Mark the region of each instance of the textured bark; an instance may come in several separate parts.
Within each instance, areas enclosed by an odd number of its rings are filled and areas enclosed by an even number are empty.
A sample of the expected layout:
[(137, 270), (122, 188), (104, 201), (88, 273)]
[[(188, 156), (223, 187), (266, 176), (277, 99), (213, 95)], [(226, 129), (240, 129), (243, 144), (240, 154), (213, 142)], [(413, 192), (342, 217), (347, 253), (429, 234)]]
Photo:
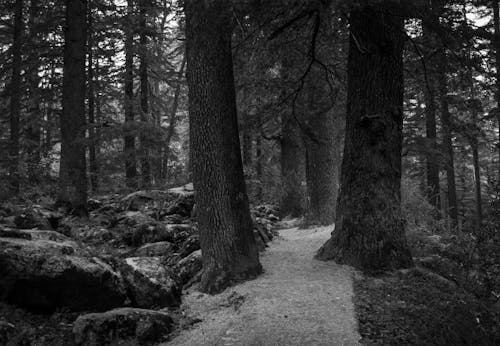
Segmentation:
[(178, 79), (174, 95), (174, 98), (171, 110), (169, 116), (169, 126), (164, 146), (165, 146), (164, 157), (164, 169), (166, 177), (170, 176), (168, 170), (168, 165), (170, 154), (170, 144), (174, 135), (177, 118), (177, 113), (182, 85), (181, 81), (184, 76), (186, 60), (185, 56), (178, 72)]
[(132, 17), (134, 4), (133, 0), (127, 0), (127, 15), (125, 27), (125, 76), (124, 81), (125, 103), (125, 125), (124, 148), (125, 166), (126, 184), (129, 189), (137, 189), (138, 185), (137, 178), (137, 169), (135, 143), (135, 138), (133, 126), (134, 122), (134, 114), (133, 69), (133, 22)]
[(141, 182), (143, 190), (151, 188), (151, 180), (150, 145), (149, 141), (147, 137), (146, 128), (150, 122), (149, 105), (149, 91), (148, 68), (148, 64), (147, 51), (148, 47), (147, 28), (147, 0), (139, 0), (140, 8), (140, 49), (139, 53), (140, 65), (139, 69), (140, 85), (140, 94), (141, 116), (142, 127), (140, 136), (141, 164)]
[(96, 143), (97, 145), (96, 136), (95, 106), (94, 73), (93, 45), (94, 45), (93, 39), (92, 16), (92, 9), (89, 3), (87, 16), (88, 26), (88, 42), (87, 46), (88, 54), (88, 77), (87, 81), (88, 85), (88, 112), (89, 134), (89, 170), (91, 190), (95, 193), (98, 189), (98, 182), (99, 174), (97, 158)]
[(495, 92), (497, 107), (497, 116), (499, 127), (498, 152), (499, 157), (498, 178), (498, 183), (500, 187), (500, 16), (499, 5), (498, 0), (493, 0), (494, 27), (494, 48), (495, 52), (496, 80), (496, 94)]
[(428, 22), (424, 20), (423, 27), (423, 32), (424, 42), (428, 42), (429, 46), (426, 50), (424, 56), (427, 68), (425, 79), (424, 94), (425, 103), (426, 107), (425, 112), (426, 136), (428, 147), (426, 153), (426, 157), (427, 165), (426, 169), (427, 183), (427, 196), (429, 201), (433, 207), (439, 210), (441, 205), (440, 198), (440, 190), (439, 167), (437, 156), (438, 147), (437, 146), (436, 113), (435, 86), (434, 80), (435, 74), (434, 66), (435, 62), (434, 55), (432, 50), (436, 48), (436, 42), (435, 35), (429, 25), (435, 25), (436, 17), (432, 15)]
[(10, 189), (12, 194), (19, 194), (20, 179), (19, 172), (20, 130), (19, 119), (20, 115), (21, 73), (22, 56), (21, 53), (23, 26), (23, 20), (22, 16), (23, 8), (23, 0), (16, 0), (14, 11), (14, 31), (12, 51), (12, 73), (10, 91), (10, 132), (9, 155), (9, 167)]
[(71, 213), (81, 216), (87, 215), (87, 190), (86, 161), (84, 141), (85, 137), (85, 82), (86, 76), (85, 69), (87, 29), (86, 16), (87, 0), (66, 0), (66, 14), (64, 60), (63, 88), (62, 103), (63, 110), (60, 118), (61, 132), (61, 154), (59, 178), (59, 189), (57, 205), (66, 207)]
[(203, 269), (200, 287), (203, 292), (214, 293), (221, 291), (233, 282), (257, 276), (262, 270), (258, 256), (249, 209), (249, 204), (245, 186), (239, 140), (231, 47), (232, 17), (230, 0), (215, 0), (207, 1), (187, 0), (185, 4), (187, 49), (187, 78), (189, 90), (190, 149), (194, 185), (196, 192), (197, 214), (200, 236), (200, 243), (203, 255)]
[(402, 57), (404, 43), (403, 18), (397, 15), (398, 9), (390, 5), (383, 3), (376, 6), (366, 6), (352, 10), (350, 16), (351, 32), (349, 44), (346, 134), (341, 177), (341, 188), (337, 206), (336, 227), (331, 239), (317, 252), (317, 259), (334, 260), (365, 270), (393, 269), (412, 266), (412, 259), (405, 237), (405, 224), (401, 211), (401, 163), (403, 108), (403, 61)]
[[(36, 56), (31, 59), (32, 68), (29, 80), (30, 84), (29, 88), (30, 94), (30, 101), (29, 116), (26, 128), (26, 134), (27, 144), (26, 149), (28, 158), (27, 160), (28, 176), (31, 183), (39, 183), (39, 173), (41, 141), (41, 134), (40, 130), (41, 126), (40, 91), (39, 87), (40, 79), (38, 74), (40, 65), (40, 60)], [(37, 12), (39, 8), (38, 0), (32, 0), (30, 3), (29, 18), (30, 44), (34, 50), (39, 43), (37, 23)]]
[(441, 48), (439, 63), (438, 74), (438, 79), (440, 99), (440, 114), (442, 126), (443, 137), (442, 141), (443, 151), (445, 158), (445, 165), (447, 177), (448, 214), (454, 227), (458, 226), (458, 216), (454, 161), (454, 156), (452, 140), (452, 130), (451, 115), (449, 110), (448, 91), (446, 75), (447, 67), (445, 61), (446, 57), (444, 52)]
[(306, 164), (305, 155), (305, 147), (303, 142), (302, 133), (297, 120), (290, 114), (285, 111), (282, 117), (281, 156), (281, 191), (280, 212), (282, 217), (290, 216), (293, 217), (301, 217), (305, 212), (305, 193), (303, 183), (305, 180), (305, 168)]
[(307, 93), (307, 99), (304, 103), (304, 111), (307, 118), (306, 123), (308, 135), (304, 135), (306, 147), (306, 171), (308, 199), (308, 221), (315, 224), (328, 225), (335, 222), (335, 213), (337, 194), (337, 167), (339, 159), (336, 146), (335, 129), (335, 118), (332, 92), (321, 68), (314, 68), (310, 73), (310, 80), (306, 83)]

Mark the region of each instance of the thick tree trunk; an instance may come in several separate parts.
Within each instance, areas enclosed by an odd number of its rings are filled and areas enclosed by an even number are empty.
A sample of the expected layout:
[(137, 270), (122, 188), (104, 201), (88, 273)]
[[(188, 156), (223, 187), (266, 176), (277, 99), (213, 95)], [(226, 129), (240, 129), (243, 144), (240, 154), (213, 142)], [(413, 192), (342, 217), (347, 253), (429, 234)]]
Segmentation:
[[(27, 164), (30, 182), (35, 183), (39, 183), (40, 163), (41, 135), (40, 128), (41, 130), (40, 87), (39, 89), (40, 78), (38, 74), (40, 65), (39, 58), (35, 56), (31, 61), (32, 66), (32, 70), (30, 78), (30, 102), (29, 117), (26, 130), (27, 148), (28, 160)], [(39, 6), (38, 5), (38, 0), (32, 0), (30, 4), (29, 19), (30, 41), (32, 48), (36, 50), (39, 42), (38, 36), (39, 34), (36, 25)]]
[(499, 157), (498, 168), (498, 184), (500, 187), (500, 16), (499, 5), (498, 0), (493, 0), (494, 28), (494, 46), (496, 61), (495, 60), (496, 72), (496, 94), (495, 92), (497, 107), (497, 116), (499, 127), (498, 152)]
[(456, 227), (458, 224), (458, 215), (456, 189), (453, 146), (452, 141), (452, 132), (451, 115), (449, 111), (448, 92), (446, 74), (447, 69), (446, 67), (444, 51), (441, 50), (438, 77), (440, 100), (440, 112), (443, 136), (443, 153), (446, 160), (445, 165), (447, 177), (448, 214), (452, 223), (452, 227)]
[(147, 0), (139, 0), (140, 8), (140, 49), (139, 53), (140, 63), (139, 71), (140, 81), (140, 94), (141, 116), (141, 122), (142, 122), (140, 139), (141, 153), (141, 181), (143, 190), (151, 188), (151, 178), (150, 147), (150, 143), (146, 129), (150, 125), (149, 102), (149, 91), (148, 68), (148, 62), (147, 55), (148, 51), (147, 26)]
[(324, 260), (335, 260), (365, 270), (393, 269), (412, 266), (412, 258), (405, 238), (405, 223), (401, 211), (401, 164), (403, 105), (403, 55), (404, 38), (403, 18), (397, 15), (399, 9), (383, 3), (376, 6), (366, 6), (352, 10), (350, 15), (351, 33), (349, 42), (346, 135), (341, 177), (341, 188), (337, 206), (336, 227), (331, 239), (318, 251), (317, 258)]
[(88, 43), (87, 47), (88, 53), (88, 111), (89, 135), (89, 169), (91, 190), (95, 193), (98, 189), (98, 180), (99, 176), (96, 149), (96, 131), (95, 110), (94, 69), (93, 65), (94, 61), (93, 56), (93, 44), (92, 11), (91, 5), (89, 3), (87, 16), (88, 24)]
[(282, 217), (290, 216), (297, 217), (304, 215), (306, 207), (305, 204), (305, 193), (303, 183), (305, 180), (305, 169), (306, 165), (305, 152), (305, 146), (303, 142), (302, 132), (297, 121), (294, 116), (285, 111), (282, 116), (281, 155), (281, 191), (280, 212)]
[(137, 189), (138, 185), (137, 176), (137, 170), (135, 142), (134, 127), (134, 103), (133, 80), (133, 55), (134, 57), (133, 48), (134, 27), (133, 22), (133, 8), (134, 4), (133, 0), (127, 0), (127, 14), (125, 28), (125, 72), (124, 85), (125, 99), (124, 106), (125, 104), (124, 148), (125, 166), (126, 184), (129, 189)]
[(307, 118), (306, 123), (308, 130), (305, 136), (306, 152), (306, 169), (308, 200), (308, 221), (313, 224), (329, 225), (335, 223), (335, 213), (337, 194), (337, 166), (339, 159), (336, 148), (335, 129), (335, 118), (332, 92), (321, 68), (313, 68), (309, 80), (305, 85), (308, 91), (307, 99), (304, 103), (304, 112)]
[[(428, 146), (426, 151), (427, 171), (426, 169), (427, 183), (427, 196), (429, 201), (433, 207), (439, 210), (441, 205), (440, 196), (440, 189), (439, 166), (437, 156), (438, 149), (437, 144), (436, 115), (436, 108), (434, 76), (435, 73), (434, 68), (435, 59), (433, 59), (433, 52), (429, 50), (435, 49), (436, 40), (434, 34), (428, 24), (424, 22), (423, 27), (423, 32), (424, 42), (430, 42), (430, 47), (425, 52), (424, 58), (425, 58), (427, 69), (424, 79), (424, 97), (426, 106), (425, 110), (426, 138)], [(434, 16), (430, 19), (434, 21)]]
[(61, 127), (61, 156), (59, 178), (59, 191), (57, 204), (65, 207), (72, 213), (79, 216), (87, 216), (87, 191), (86, 162), (84, 141), (85, 137), (85, 77), (86, 41), (87, 37), (86, 32), (86, 12), (87, 0), (66, 0), (66, 14), (64, 60), (63, 88), (62, 103), (63, 111), (60, 119)]
[(196, 191), (197, 215), (200, 232), (200, 241), (203, 257), (203, 270), (200, 287), (203, 292), (214, 293), (221, 291), (233, 282), (253, 277), (261, 273), (262, 269), (259, 261), (257, 248), (253, 234), (253, 227), (249, 209), (249, 204), (245, 186), (239, 140), (231, 47), (232, 17), (231, 0), (213, 0), (207, 1), (187, 0), (185, 4), (187, 49), (187, 78), (189, 89), (190, 145), (194, 187)]
[(169, 116), (169, 126), (164, 146), (165, 146), (164, 155), (164, 167), (163, 169), (168, 180), (169, 177), (168, 164), (170, 157), (170, 144), (174, 135), (177, 118), (177, 113), (182, 85), (182, 79), (184, 76), (186, 60), (186, 57), (184, 57), (179, 71), (178, 72), (178, 79), (174, 95), (174, 98), (171, 110)]
[(9, 155), (9, 168), (10, 192), (18, 195), (20, 186), (19, 166), (20, 144), (20, 116), (21, 72), (22, 57), (21, 53), (23, 26), (23, 0), (16, 0), (14, 11), (14, 31), (12, 51), (12, 75), (10, 89), (10, 132)]

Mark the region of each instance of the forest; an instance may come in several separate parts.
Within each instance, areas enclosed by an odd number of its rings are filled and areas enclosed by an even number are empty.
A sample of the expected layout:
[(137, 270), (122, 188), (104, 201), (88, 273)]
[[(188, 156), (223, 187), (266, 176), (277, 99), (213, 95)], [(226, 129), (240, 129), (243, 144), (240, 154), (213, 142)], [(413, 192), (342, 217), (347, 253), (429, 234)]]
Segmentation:
[(66, 346), (135, 345), (500, 345), (500, 13), (498, 0), (22, 0), (0, 0), (0, 345)]

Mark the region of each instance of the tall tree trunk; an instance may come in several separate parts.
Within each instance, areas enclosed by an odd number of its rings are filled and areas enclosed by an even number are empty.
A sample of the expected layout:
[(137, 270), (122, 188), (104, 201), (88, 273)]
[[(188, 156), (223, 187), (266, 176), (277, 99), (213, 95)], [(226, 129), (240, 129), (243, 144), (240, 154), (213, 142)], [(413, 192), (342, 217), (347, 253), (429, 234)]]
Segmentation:
[(186, 60), (185, 55), (181, 64), (180, 70), (178, 72), (178, 78), (174, 95), (174, 98), (171, 110), (169, 116), (169, 126), (164, 146), (165, 146), (164, 157), (164, 170), (166, 173), (166, 177), (169, 178), (168, 165), (170, 154), (170, 144), (175, 133), (175, 129), (177, 118), (177, 113), (182, 85), (182, 79), (184, 75)]
[(21, 53), (23, 26), (23, 0), (16, 0), (14, 11), (14, 31), (12, 51), (12, 74), (10, 90), (10, 132), (9, 155), (9, 167), (10, 189), (12, 194), (19, 193), (20, 184), (19, 167), (20, 143), (20, 116), (21, 72), (22, 57)]
[(133, 48), (134, 29), (133, 16), (134, 0), (127, 0), (127, 14), (125, 28), (125, 76), (124, 80), (125, 104), (124, 149), (126, 184), (129, 189), (137, 189), (138, 185), (137, 176), (137, 167), (134, 128), (134, 103), (133, 80), (133, 55), (134, 57)]
[(95, 92), (94, 87), (95, 83), (94, 79), (93, 54), (93, 49), (94, 41), (93, 43), (92, 10), (91, 2), (88, 6), (88, 43), (87, 47), (88, 51), (88, 109), (89, 135), (89, 149), (90, 181), (92, 192), (97, 192), (98, 188), (98, 180), (99, 176), (96, 149), (96, 132), (95, 109)]
[(440, 99), (440, 112), (443, 135), (443, 150), (446, 161), (445, 165), (447, 176), (448, 213), (452, 223), (452, 227), (456, 227), (458, 224), (458, 215), (456, 189), (453, 146), (452, 141), (452, 130), (451, 115), (449, 110), (448, 91), (446, 75), (447, 67), (445, 61), (446, 57), (443, 49), (441, 47), (440, 52), (440, 61), (438, 71), (438, 79)]
[(293, 115), (285, 111), (282, 116), (281, 155), (281, 191), (280, 212), (282, 217), (290, 216), (297, 217), (304, 215), (305, 209), (305, 193), (303, 185), (303, 181), (305, 181), (305, 168), (306, 164), (305, 153), (305, 147), (303, 141), (301, 130), (297, 121)]
[(437, 145), (436, 112), (434, 74), (435, 74), (434, 67), (435, 60), (431, 50), (435, 49), (436, 42), (434, 34), (431, 29), (437, 19), (435, 15), (431, 15), (431, 23), (423, 22), (423, 33), (424, 41), (430, 43), (428, 48), (426, 49), (424, 57), (427, 64), (427, 69), (424, 79), (424, 97), (426, 106), (425, 111), (426, 137), (428, 146), (426, 152), (426, 157), (427, 165), (426, 169), (427, 183), (427, 197), (432, 206), (438, 211), (441, 205), (440, 196), (440, 190), (439, 167), (437, 156), (438, 149)]
[[(41, 135), (40, 130), (41, 126), (40, 91), (39, 87), (40, 79), (39, 75), (38, 75), (40, 63), (38, 57), (35, 56), (31, 62), (32, 66), (32, 70), (30, 78), (30, 102), (29, 117), (26, 132), (27, 143), (28, 163), (28, 175), (31, 182), (35, 183), (39, 182), (39, 173), (41, 141)], [(31, 48), (36, 50), (39, 42), (38, 36), (37, 19), (39, 6), (38, 5), (38, 0), (31, 0), (30, 7), (29, 24)]]
[(331, 239), (318, 251), (317, 258), (324, 260), (335, 260), (365, 270), (393, 269), (412, 266), (412, 259), (405, 236), (405, 224), (401, 210), (401, 165), (403, 106), (403, 70), (404, 22), (402, 16), (398, 16), (398, 7), (385, 3), (377, 5), (366, 5), (352, 10), (350, 15), (351, 33), (349, 42), (346, 134), (341, 177), (341, 188), (337, 206), (336, 227)]
[(187, 78), (189, 89), (189, 107), (191, 160), (198, 213), (198, 223), (200, 231), (200, 241), (203, 257), (203, 269), (200, 286), (201, 291), (212, 293), (221, 291), (233, 282), (256, 276), (262, 271), (255, 242), (244, 178), (239, 139), (231, 46), (232, 23), (231, 0), (214, 0), (208, 1), (186, 0), (185, 4), (187, 49)]
[(85, 135), (85, 95), (86, 73), (85, 68), (87, 31), (86, 14), (87, 0), (66, 0), (66, 12), (63, 87), (62, 103), (63, 111), (60, 119), (61, 127), (61, 154), (59, 178), (59, 191), (57, 204), (65, 207), (74, 215), (87, 216), (87, 187), (85, 147), (84, 143)]
[(151, 180), (150, 149), (150, 143), (146, 128), (150, 125), (149, 112), (149, 89), (147, 51), (148, 47), (147, 30), (147, 0), (139, 0), (140, 10), (140, 49), (139, 53), (140, 63), (139, 71), (140, 79), (140, 94), (141, 116), (141, 122), (142, 122), (140, 139), (141, 153), (141, 168), (142, 188), (147, 189), (151, 188)]
[(307, 99), (304, 103), (305, 107), (304, 112), (307, 116), (306, 124), (309, 132), (305, 135), (306, 153), (306, 170), (308, 197), (308, 216), (309, 222), (324, 225), (329, 225), (335, 223), (335, 211), (337, 195), (337, 166), (339, 159), (335, 145), (335, 119), (333, 97), (329, 83), (325, 78), (322, 66), (311, 70), (309, 81), (305, 84), (308, 90)]
[(499, 5), (498, 0), (493, 0), (494, 27), (494, 46), (496, 61), (495, 60), (496, 72), (496, 94), (495, 92), (497, 107), (497, 116), (499, 127), (498, 152), (499, 157), (498, 172), (498, 184), (500, 187), (500, 16)]
[(262, 155), (262, 137), (259, 132), (256, 137), (256, 143), (255, 148), (256, 152), (255, 165), (255, 169), (257, 181), (256, 190), (256, 198), (259, 203), (262, 202), (263, 198), (263, 178)]

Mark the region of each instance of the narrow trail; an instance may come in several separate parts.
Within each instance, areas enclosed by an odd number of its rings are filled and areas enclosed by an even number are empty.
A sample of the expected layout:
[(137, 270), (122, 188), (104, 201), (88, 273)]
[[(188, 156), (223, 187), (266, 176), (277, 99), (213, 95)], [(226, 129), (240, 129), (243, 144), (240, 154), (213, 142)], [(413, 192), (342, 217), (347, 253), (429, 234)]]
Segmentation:
[(203, 320), (164, 345), (173, 346), (281, 346), (358, 345), (359, 337), (352, 299), (352, 269), (330, 262), (323, 262), (312, 259), (315, 252), (329, 237), (331, 228), (325, 227), (305, 230), (293, 228), (280, 231), (280, 235), (260, 257), (265, 273), (256, 279), (237, 285), (216, 296), (210, 296), (193, 291), (183, 297), (188, 315)]

